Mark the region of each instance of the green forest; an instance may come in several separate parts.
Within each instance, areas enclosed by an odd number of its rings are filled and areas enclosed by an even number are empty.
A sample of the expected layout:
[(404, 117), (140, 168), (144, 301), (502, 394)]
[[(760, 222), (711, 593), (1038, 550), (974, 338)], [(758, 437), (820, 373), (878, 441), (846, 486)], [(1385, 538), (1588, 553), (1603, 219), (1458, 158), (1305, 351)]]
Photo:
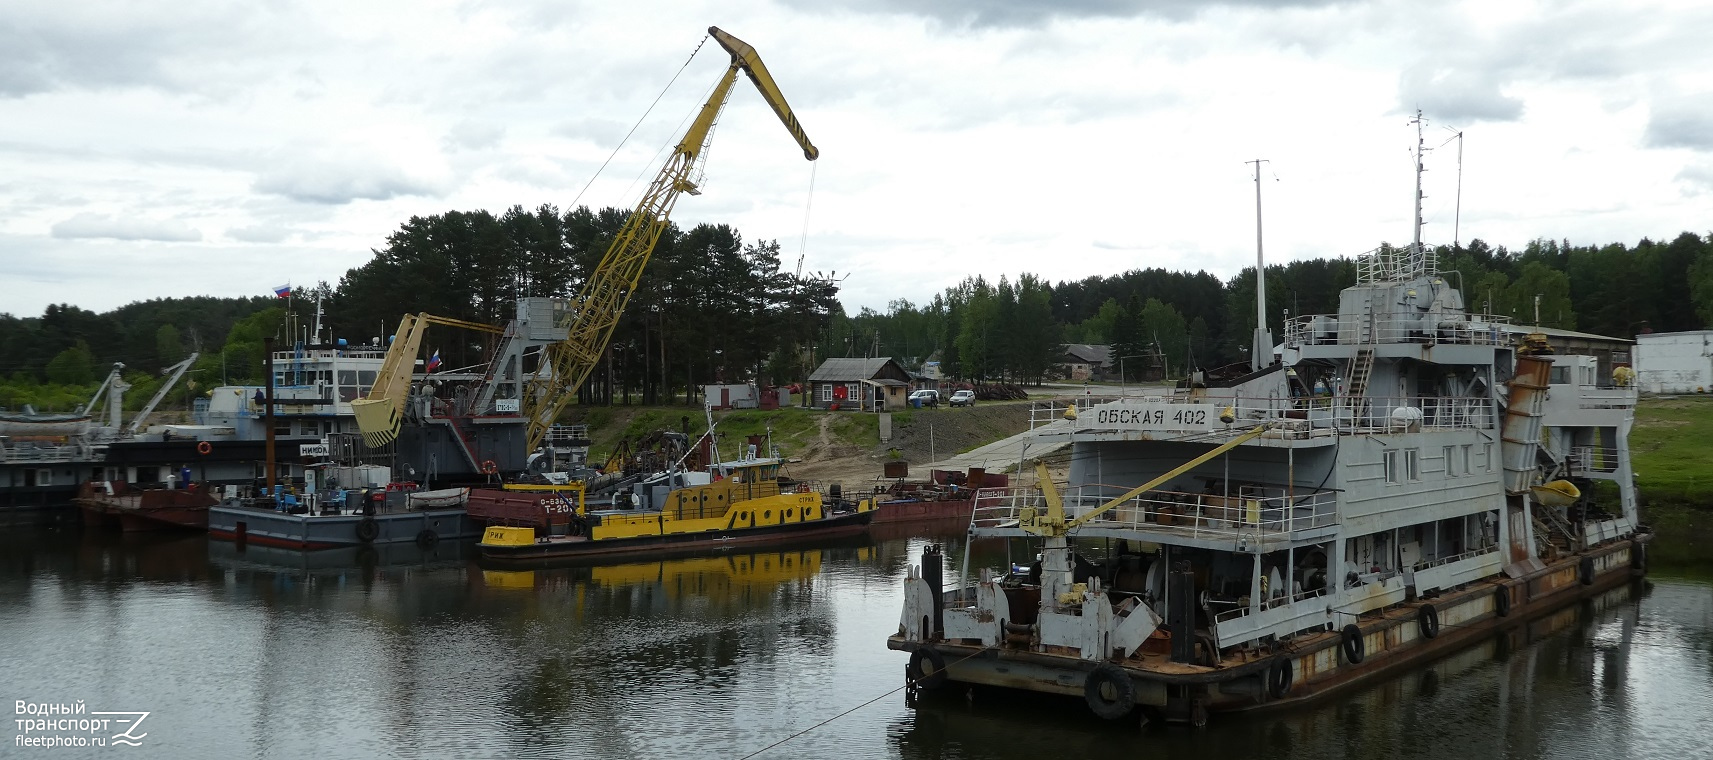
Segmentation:
[[(1253, 267), (1225, 282), (1210, 273), (1143, 269), (1052, 284), (1031, 273), (971, 276), (921, 304), (903, 300), (849, 314), (838, 301), (839, 283), (802, 275), (783, 263), (777, 241), (746, 239), (729, 225), (701, 224), (687, 230), (673, 225), (664, 234), (609, 346), (606, 359), (582, 391), (581, 403), (698, 403), (694, 389), (702, 383), (751, 381), (780, 385), (803, 381), (821, 359), (837, 356), (892, 356), (911, 369), (936, 359), (949, 376), (974, 381), (1039, 382), (1050, 377), (1062, 343), (1112, 344), (1115, 357), (1159, 352), (1170, 374), (1241, 361), (1255, 320)], [(319, 297), (327, 336), (362, 343), (386, 339), (404, 313), (421, 313), (492, 324), (508, 321), (520, 296), (571, 296), (597, 264), (628, 211), (579, 207), (566, 213), (545, 205), (501, 213), (456, 211), (408, 220), (337, 282), (297, 288), (291, 298), (153, 298), (99, 314), (67, 303), (50, 306), (39, 316), (0, 315), (0, 407), (67, 412), (85, 402), (116, 361), (134, 386), (126, 405), (139, 408), (158, 386), (157, 372), (196, 351), (200, 357), (169, 405), (183, 408), (190, 396), (218, 385), (260, 382), (263, 337), (286, 343), (307, 337)], [(1540, 238), (1515, 251), (1478, 240), (1438, 250), (1439, 270), (1462, 289), (1470, 310), (1553, 327), (1614, 336), (1696, 329), (1713, 322), (1713, 237), (1684, 232), (1668, 242), (1582, 246)], [(1339, 291), (1357, 281), (1354, 259), (1305, 259), (1266, 268), (1268, 321), (1277, 336), (1290, 316), (1336, 312)], [(424, 345), (453, 368), (480, 364), (493, 339), (486, 334), (435, 327)]]

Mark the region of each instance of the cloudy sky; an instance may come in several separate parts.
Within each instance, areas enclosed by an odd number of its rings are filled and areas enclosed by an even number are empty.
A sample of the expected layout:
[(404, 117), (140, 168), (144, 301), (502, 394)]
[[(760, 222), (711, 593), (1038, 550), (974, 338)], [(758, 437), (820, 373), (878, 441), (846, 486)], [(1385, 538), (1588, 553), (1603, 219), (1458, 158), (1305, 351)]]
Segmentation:
[[(1254, 184), (1247, 161), (1261, 157), (1268, 261), (1355, 254), (1410, 237), (1412, 114), (1427, 115), (1427, 241), (1478, 238), (1515, 248), (1542, 237), (1594, 245), (1713, 231), (1713, 8), (1704, 2), (1421, 2), (1417, 0), (1158, 0), (773, 0), (769, 2), (411, 2), (10, 0), (0, 5), (0, 312), (33, 316), (57, 301), (99, 310), (158, 296), (267, 294), (273, 285), (335, 282), (411, 215), (544, 204), (630, 207), (727, 60), (711, 40), (691, 59), (708, 26), (717, 25), (757, 48), (822, 155), (809, 164), (748, 82), (740, 82), (711, 145), (705, 194), (679, 202), (676, 223), (729, 222), (750, 239), (779, 239), (788, 265), (841, 276), (847, 309), (927, 298), (967, 276), (1034, 272), (1054, 281), (1147, 267), (1206, 270), (1226, 278), (1255, 260)], [(1462, 132), (1461, 222), (1457, 230), (1458, 133)]]

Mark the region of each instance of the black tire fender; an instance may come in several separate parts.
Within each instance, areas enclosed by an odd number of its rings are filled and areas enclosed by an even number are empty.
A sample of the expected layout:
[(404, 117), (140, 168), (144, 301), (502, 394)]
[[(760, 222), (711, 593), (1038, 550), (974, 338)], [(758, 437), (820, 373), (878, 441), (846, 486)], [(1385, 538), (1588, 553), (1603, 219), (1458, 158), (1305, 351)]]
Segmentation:
[(1268, 672), (1268, 694), (1275, 699), (1281, 699), (1289, 693), (1292, 686), (1294, 678), (1292, 657), (1285, 656), (1278, 659)]
[[(1135, 687), (1128, 673), (1116, 665), (1109, 663), (1099, 663), (1086, 677), (1084, 691), (1085, 700), (1092, 712), (1102, 719), (1116, 720), (1127, 716), (1135, 706)], [(1106, 691), (1109, 686), (1111, 695), (1110, 699)]]
[(1511, 591), (1509, 587), (1501, 585), (1495, 592), (1494, 596), (1495, 612), (1498, 617), (1505, 617), (1509, 615), (1511, 607)]
[(1578, 568), (1579, 580), (1582, 585), (1593, 585), (1596, 576), (1594, 558), (1592, 557), (1583, 557), (1580, 562)]
[(1361, 629), (1356, 624), (1347, 624), (1341, 631), (1341, 648), (1347, 661), (1351, 664), (1359, 664), (1365, 659), (1365, 645)]
[(907, 679), (922, 689), (935, 689), (945, 684), (948, 678), (946, 664), (943, 654), (930, 647), (921, 647), (912, 652), (906, 671)]
[(1440, 624), (1436, 608), (1430, 604), (1424, 604), (1418, 611), (1418, 625), (1420, 633), (1424, 638), (1431, 639), (1437, 637), (1440, 629)]
[(357, 523), (355, 530), (356, 539), (365, 544), (373, 542), (378, 537), (379, 531), (378, 523), (372, 517), (366, 516)]
[(1632, 542), (1630, 552), (1631, 568), (1639, 574), (1646, 574), (1648, 567), (1647, 544), (1639, 542)]

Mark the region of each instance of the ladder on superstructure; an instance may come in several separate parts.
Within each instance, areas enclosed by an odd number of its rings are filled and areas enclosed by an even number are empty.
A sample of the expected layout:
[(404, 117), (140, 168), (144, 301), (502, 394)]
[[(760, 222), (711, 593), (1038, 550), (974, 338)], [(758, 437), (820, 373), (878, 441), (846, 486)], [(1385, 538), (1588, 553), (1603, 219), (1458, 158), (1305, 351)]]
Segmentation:
[(1372, 374), (1374, 362), (1374, 350), (1368, 347), (1358, 348), (1356, 356), (1352, 359), (1349, 384), (1345, 390), (1347, 404), (1351, 414), (1353, 424), (1367, 413), (1366, 387)]

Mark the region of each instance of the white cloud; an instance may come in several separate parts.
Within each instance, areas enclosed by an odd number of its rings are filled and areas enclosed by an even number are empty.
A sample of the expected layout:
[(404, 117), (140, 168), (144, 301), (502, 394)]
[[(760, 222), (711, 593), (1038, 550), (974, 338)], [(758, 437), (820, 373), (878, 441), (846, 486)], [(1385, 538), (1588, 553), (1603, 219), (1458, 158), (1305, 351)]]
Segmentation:
[[(712, 141), (704, 195), (680, 198), (675, 223), (731, 223), (747, 240), (780, 239), (791, 267), (809, 212), (805, 270), (840, 271), (850, 311), (903, 297), (920, 303), (967, 276), (1036, 272), (1053, 281), (1148, 267), (1204, 269), (1225, 278), (1254, 262), (1254, 190), (1244, 160), (1270, 158), (1265, 207), (1268, 261), (1355, 253), (1408, 238), (1411, 196), (1406, 115), (1420, 105), (1430, 120), (1429, 148), (1465, 131), (1461, 209), (1453, 144), (1428, 155), (1428, 239), (1479, 238), (1516, 248), (1539, 236), (1594, 243), (1668, 238), (1713, 216), (1713, 126), (1701, 102), (1713, 87), (1713, 51), (1701, 38), (1713, 22), (1713, 7), (1687, 2), (1510, 4), (1457, 0), (1427, 12), (1407, 0), (1043, 3), (1013, 0), (779, 2), (754, 6), (687, 0), (662, 5), (524, 0), (515, 3), (291, 0), (245, 5), (193, 0), (178, 5), (27, 0), (0, 5), (0, 303), (19, 313), (36, 313), (71, 280), (88, 309), (166, 294), (263, 292), (278, 282), (336, 281), (412, 215), (577, 202), (596, 207), (631, 207), (728, 60), (711, 40), (686, 64), (710, 17), (757, 48), (823, 157), (809, 165), (748, 81), (739, 81)], [(199, 277), (211, 255), (245, 263), (236, 282)], [(195, 277), (151, 279), (154, 270), (200, 273)]]
[(463, 120), (453, 125), (442, 142), (450, 149), (476, 150), (493, 147), (498, 144), (504, 136), (506, 131), (504, 125), (470, 120)]
[(397, 167), (380, 163), (369, 163), (356, 159), (347, 160), (287, 159), (285, 163), (266, 170), (256, 178), (253, 188), (256, 192), (280, 195), (299, 202), (337, 205), (359, 200), (387, 200), (406, 195), (436, 195), (438, 188), (428, 181), (410, 176)]
[(64, 239), (98, 239), (103, 238), (127, 241), (195, 242), (202, 239), (202, 233), (177, 220), (155, 220), (139, 218), (119, 218), (107, 215), (86, 212), (78, 214), (53, 226), (51, 232), (54, 237)]

